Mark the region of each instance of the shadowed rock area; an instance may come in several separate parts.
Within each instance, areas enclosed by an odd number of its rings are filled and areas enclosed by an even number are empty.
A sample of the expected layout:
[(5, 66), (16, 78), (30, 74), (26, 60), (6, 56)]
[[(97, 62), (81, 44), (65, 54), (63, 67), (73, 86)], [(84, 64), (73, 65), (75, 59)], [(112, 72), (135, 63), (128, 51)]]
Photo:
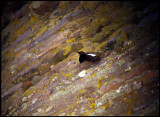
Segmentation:
[[(143, 2), (137, 1), (30, 1), (21, 3), (16, 10), (13, 2), (3, 2), (4, 5), (1, 20), (1, 44), (1, 115), (6, 116), (74, 116), (76, 115), (81, 116), (147, 116), (151, 115), (155, 116), (159, 116), (159, 18), (158, 1), (147, 1)], [(101, 57), (100, 61), (95, 63), (86, 61), (80, 64), (78, 51), (83, 51), (87, 53), (92, 53)]]

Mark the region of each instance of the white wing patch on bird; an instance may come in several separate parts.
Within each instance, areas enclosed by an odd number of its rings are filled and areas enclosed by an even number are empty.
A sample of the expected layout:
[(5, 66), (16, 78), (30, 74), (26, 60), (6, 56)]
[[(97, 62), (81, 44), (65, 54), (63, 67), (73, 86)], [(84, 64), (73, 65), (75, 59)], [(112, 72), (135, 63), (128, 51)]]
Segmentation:
[(86, 54), (92, 56), (93, 56), (93, 57), (97, 55), (93, 54)]

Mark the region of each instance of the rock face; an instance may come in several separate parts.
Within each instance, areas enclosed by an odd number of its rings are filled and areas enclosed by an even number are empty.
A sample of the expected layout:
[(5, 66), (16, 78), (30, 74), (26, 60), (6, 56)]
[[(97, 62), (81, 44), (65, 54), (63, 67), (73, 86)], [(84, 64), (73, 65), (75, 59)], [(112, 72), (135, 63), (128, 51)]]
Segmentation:
[[(45, 116), (66, 116), (83, 115), (106, 116), (112, 115), (116, 116), (137, 115), (159, 115), (159, 27), (159, 20), (158, 3), (154, 1), (139, 2), (129, 1), (110, 1), (106, 2), (96, 1), (60, 1), (58, 2), (35, 1), (31, 2), (26, 2), (24, 6), (20, 9), (12, 14), (17, 15), (18, 18), (12, 19), (8, 24), (5, 24), (1, 33), (2, 52), (1, 57), (1, 115), (16, 116), (34, 116), (38, 115)], [(80, 64), (78, 51), (82, 51), (95, 54), (101, 57), (101, 60), (96, 64), (86, 61)]]

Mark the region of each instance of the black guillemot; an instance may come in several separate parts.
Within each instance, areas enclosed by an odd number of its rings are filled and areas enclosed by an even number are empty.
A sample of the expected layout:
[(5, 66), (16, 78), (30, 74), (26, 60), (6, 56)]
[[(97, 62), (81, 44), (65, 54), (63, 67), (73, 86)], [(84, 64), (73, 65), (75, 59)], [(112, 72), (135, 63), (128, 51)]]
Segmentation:
[(79, 62), (81, 63), (85, 61), (88, 61), (94, 63), (100, 60), (100, 57), (94, 54), (89, 53), (89, 54), (84, 53), (86, 52), (81, 51), (76, 53), (79, 53), (80, 57), (79, 58)]

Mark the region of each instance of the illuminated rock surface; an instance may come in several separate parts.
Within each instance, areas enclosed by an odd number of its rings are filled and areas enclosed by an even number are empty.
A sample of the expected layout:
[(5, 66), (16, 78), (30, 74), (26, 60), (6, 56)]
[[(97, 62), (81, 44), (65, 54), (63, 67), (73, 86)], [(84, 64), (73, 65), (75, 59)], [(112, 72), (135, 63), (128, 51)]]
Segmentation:
[[(1, 41), (2, 45), (1, 54), (1, 115), (7, 115), (11, 116), (20, 115), (34, 116), (41, 115), (60, 115), (64, 116), (69, 115), (117, 115), (159, 115), (159, 40), (158, 3), (146, 1), (147, 2), (115, 2), (117, 1), (103, 2), (92, 1), (86, 2), (75, 1), (69, 2), (41, 2), (36, 1), (32, 2), (28, 2), (20, 9), (14, 13), (18, 17), (13, 18), (10, 22), (1, 32)], [(79, 55), (77, 51), (91, 52), (101, 57), (100, 63), (95, 63), (86, 62), (79, 64)]]

